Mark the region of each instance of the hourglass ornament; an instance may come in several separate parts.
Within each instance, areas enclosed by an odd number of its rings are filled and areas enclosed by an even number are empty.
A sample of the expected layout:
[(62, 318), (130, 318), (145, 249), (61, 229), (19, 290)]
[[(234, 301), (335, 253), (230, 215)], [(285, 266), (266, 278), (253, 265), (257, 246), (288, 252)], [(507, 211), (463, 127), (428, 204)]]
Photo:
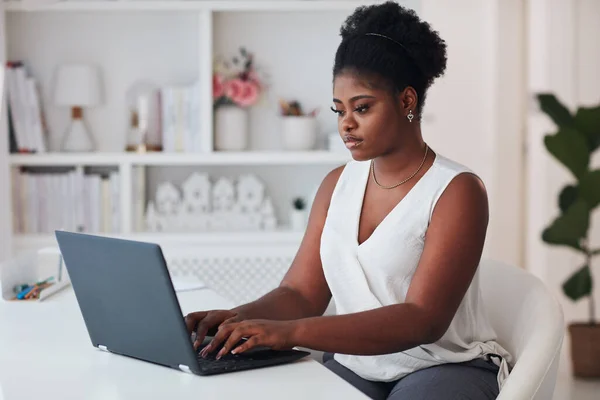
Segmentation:
[(127, 91), (127, 103), (129, 111), (128, 119), (129, 123), (127, 138), (126, 150), (132, 152), (161, 151), (162, 149), (160, 113), (160, 91), (156, 86), (148, 82), (137, 82)]

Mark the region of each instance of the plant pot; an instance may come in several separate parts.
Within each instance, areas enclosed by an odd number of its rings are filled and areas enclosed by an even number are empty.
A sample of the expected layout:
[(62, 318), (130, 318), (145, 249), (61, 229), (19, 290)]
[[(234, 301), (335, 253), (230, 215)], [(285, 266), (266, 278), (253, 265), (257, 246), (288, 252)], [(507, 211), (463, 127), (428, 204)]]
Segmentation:
[(570, 324), (568, 328), (569, 330), (571, 342), (571, 356), (573, 371), (573, 376), (581, 378), (600, 378), (600, 324), (590, 325), (592, 324)]
[(302, 151), (315, 149), (317, 133), (317, 122), (315, 117), (309, 116), (286, 116), (282, 118), (281, 124), (282, 134), (282, 145), (285, 150)]
[(231, 105), (219, 106), (215, 113), (215, 150), (220, 151), (237, 151), (246, 150), (248, 146), (248, 113), (246, 109)]
[(305, 230), (307, 222), (307, 214), (305, 210), (292, 209), (290, 215), (290, 223), (292, 231), (301, 231)]

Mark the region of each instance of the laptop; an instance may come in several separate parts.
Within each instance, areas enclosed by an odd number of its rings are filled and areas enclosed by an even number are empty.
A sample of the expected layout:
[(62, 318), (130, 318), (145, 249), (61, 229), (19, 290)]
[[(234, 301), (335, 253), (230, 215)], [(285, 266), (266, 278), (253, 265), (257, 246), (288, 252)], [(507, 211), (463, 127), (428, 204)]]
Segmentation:
[[(309, 355), (306, 351), (294, 350), (275, 350), (264, 348), (235, 355), (228, 354), (219, 359), (215, 359), (218, 349), (205, 359), (198, 355), (203, 346), (194, 351), (192, 338), (186, 328), (183, 316), (161, 248), (158, 244), (64, 231), (54, 231), (84, 321), (93, 346), (105, 351), (199, 375), (209, 375), (267, 367), (293, 362)], [(202, 310), (202, 304), (197, 305)]]

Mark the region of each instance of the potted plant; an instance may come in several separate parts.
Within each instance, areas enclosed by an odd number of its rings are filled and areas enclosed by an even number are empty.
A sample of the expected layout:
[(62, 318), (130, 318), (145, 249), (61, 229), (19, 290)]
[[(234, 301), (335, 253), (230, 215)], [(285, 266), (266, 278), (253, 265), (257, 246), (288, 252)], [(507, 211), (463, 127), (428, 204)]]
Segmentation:
[(574, 375), (578, 377), (600, 377), (600, 325), (597, 320), (594, 304), (594, 295), (591, 269), (593, 258), (600, 253), (600, 244), (593, 244), (589, 239), (591, 213), (600, 205), (600, 169), (590, 169), (591, 156), (600, 146), (600, 107), (579, 107), (573, 115), (554, 95), (544, 93), (537, 96), (541, 109), (557, 124), (558, 130), (555, 134), (545, 136), (544, 143), (547, 150), (572, 173), (575, 181), (563, 188), (558, 197), (558, 204), (560, 208), (560, 215), (542, 232), (542, 240), (549, 245), (566, 246), (582, 255), (582, 266), (562, 284), (563, 293), (574, 302), (586, 298), (589, 303), (589, 321), (580, 323), (573, 323), (568, 326), (571, 342), (571, 350)]
[(317, 123), (316, 119), (317, 111), (316, 109), (308, 113), (304, 112), (299, 101), (295, 100), (291, 101), (280, 99), (279, 104), (280, 104), (282, 135), (282, 143), (285, 150), (305, 151), (314, 149), (316, 144), (317, 130)]
[(248, 108), (254, 105), (259, 101), (261, 92), (265, 89), (254, 63), (254, 56), (241, 46), (239, 53), (230, 60), (217, 60), (213, 68), (213, 95), (215, 115), (215, 150), (232, 150), (237, 151), (246, 149), (248, 145)]
[(305, 229), (307, 220), (306, 213), (307, 204), (303, 197), (295, 197), (292, 202), (292, 208), (290, 217), (290, 221), (292, 230), (297, 231), (301, 231)]

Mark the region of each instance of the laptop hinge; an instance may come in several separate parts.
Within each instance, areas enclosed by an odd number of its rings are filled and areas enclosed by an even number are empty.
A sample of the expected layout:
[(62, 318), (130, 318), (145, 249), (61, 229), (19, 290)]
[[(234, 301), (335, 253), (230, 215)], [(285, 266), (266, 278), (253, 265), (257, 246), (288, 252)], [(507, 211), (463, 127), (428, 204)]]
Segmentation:
[(102, 345), (98, 345), (98, 348), (103, 351), (108, 352), (109, 352), (109, 351), (106, 346)]
[(189, 373), (191, 374), (192, 372), (190, 368), (186, 365), (179, 364), (181, 365), (177, 366), (180, 367), (178, 368), (184, 372)]

